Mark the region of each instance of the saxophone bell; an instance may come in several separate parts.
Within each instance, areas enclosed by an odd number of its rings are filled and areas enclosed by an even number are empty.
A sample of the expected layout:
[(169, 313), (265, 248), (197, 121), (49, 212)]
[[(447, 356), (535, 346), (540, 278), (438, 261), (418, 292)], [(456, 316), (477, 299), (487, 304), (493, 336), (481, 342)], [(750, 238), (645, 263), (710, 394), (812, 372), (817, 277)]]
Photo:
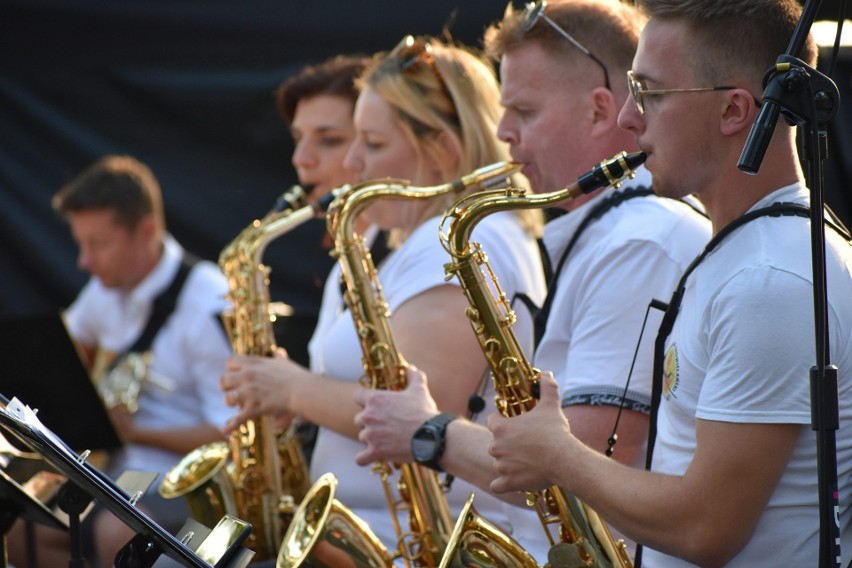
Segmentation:
[(311, 488), (300, 505), (282, 541), (275, 568), (293, 568), (301, 566), (356, 568), (388, 568), (393, 566), (393, 557), (367, 524), (355, 515), (335, 497), (338, 482), (334, 474), (326, 473)]
[[(513, 539), (489, 521), (479, 515), (473, 506), (474, 496), (472, 492), (460, 514), (441, 561), (440, 568), (462, 568), (470, 566), (483, 567), (498, 567), (511, 566), (519, 568), (539, 568), (537, 561)], [(566, 566), (563, 564), (553, 564), (553, 566)]]

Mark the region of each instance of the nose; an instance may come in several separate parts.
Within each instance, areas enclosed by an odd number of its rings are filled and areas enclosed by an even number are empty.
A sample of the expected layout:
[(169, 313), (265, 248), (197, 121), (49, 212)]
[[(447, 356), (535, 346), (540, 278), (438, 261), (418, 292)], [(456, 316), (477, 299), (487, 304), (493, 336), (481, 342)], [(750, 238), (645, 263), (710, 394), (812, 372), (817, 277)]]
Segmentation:
[(641, 131), (641, 129), (644, 125), (644, 117), (639, 113), (635, 103), (631, 97), (627, 97), (619, 113), (617, 121), (620, 128), (627, 130), (635, 134)]
[(292, 165), (298, 169), (304, 169), (312, 167), (316, 164), (316, 159), (311, 150), (308, 141), (304, 139), (302, 139), (297, 142), (292, 155)]
[(360, 143), (356, 138), (350, 145), (344, 157), (342, 164), (344, 168), (352, 172), (357, 173), (361, 172), (364, 168)]
[(508, 112), (504, 112), (499, 122), (497, 130), (497, 135), (499, 139), (512, 145), (518, 144), (519, 138), (517, 130), (514, 126)]
[(85, 247), (81, 246), (79, 249), (77, 256), (77, 265), (78, 269), (82, 271), (87, 273), (91, 273), (92, 261), (92, 256)]

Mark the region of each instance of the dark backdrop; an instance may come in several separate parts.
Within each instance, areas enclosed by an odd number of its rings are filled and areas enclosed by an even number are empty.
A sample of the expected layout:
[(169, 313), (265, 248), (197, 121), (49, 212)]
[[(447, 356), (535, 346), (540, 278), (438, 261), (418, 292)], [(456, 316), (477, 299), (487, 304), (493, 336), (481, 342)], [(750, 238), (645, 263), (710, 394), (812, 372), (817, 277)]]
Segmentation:
[[(50, 196), (65, 182), (98, 157), (108, 153), (130, 153), (150, 165), (162, 184), (169, 230), (189, 249), (210, 260), (252, 219), (265, 213), (276, 197), (296, 180), (289, 162), (291, 143), (273, 104), (273, 92), (280, 81), (303, 66), (342, 52), (371, 52), (392, 47), (406, 33), (440, 34), (447, 23), (455, 39), (477, 45), (484, 26), (502, 15), (504, 1), (433, 0), (429, 2), (316, 0), (300, 2), (283, 0), (0, 0), (0, 316), (23, 315), (51, 311), (67, 305), (87, 278), (74, 267), (76, 250), (64, 223), (49, 209)], [(319, 221), (271, 244), (265, 258), (272, 267), (272, 296), (294, 306), (297, 318), (310, 317), (317, 292), (330, 261), (322, 255), (307, 254), (304, 243), (316, 240), (325, 228)], [(849, 112), (837, 130), (844, 139), (832, 147), (831, 181), (835, 206), (848, 220), (849, 208), (846, 193), (837, 191), (849, 181)], [(849, 67), (843, 70), (843, 88), (849, 92)], [(830, 3), (823, 11), (834, 17)]]
[[(214, 261), (222, 247), (253, 219), (265, 213), (282, 191), (297, 181), (289, 159), (293, 147), (273, 103), (273, 92), (282, 80), (305, 65), (339, 53), (367, 53), (392, 48), (405, 33), (440, 34), (447, 24), (454, 38), (476, 44), (486, 24), (502, 15), (503, 3), (438, 0), (414, 4), (392, 0), (351, 1), (229, 0), (21, 0), (0, 2), (0, 316), (35, 314), (67, 306), (87, 278), (75, 266), (76, 250), (64, 222), (50, 210), (50, 198), (58, 188), (95, 159), (107, 153), (129, 153), (151, 166), (163, 189), (168, 228), (186, 248)], [(320, 287), (332, 260), (305, 243), (318, 242), (325, 226), (318, 220), (271, 244), (264, 258), (272, 268), (272, 297), (294, 306), (297, 333), (312, 322)]]

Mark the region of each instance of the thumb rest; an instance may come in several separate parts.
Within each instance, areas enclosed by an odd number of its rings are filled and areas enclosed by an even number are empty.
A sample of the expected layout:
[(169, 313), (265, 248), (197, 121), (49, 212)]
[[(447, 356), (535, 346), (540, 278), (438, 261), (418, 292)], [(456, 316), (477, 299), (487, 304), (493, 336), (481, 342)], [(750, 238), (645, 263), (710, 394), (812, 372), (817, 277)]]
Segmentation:
[[(512, 328), (516, 317), (480, 245), (469, 240), (474, 227), (485, 216), (505, 210), (540, 208), (571, 200), (602, 187), (618, 185), (623, 179), (633, 176), (633, 170), (644, 162), (645, 154), (627, 154), (623, 152), (597, 166), (569, 187), (550, 193), (531, 195), (520, 189), (497, 190), (461, 198), (446, 212), (441, 225), (441, 242), (452, 259), (445, 267), (447, 279), (457, 277), (470, 304), (466, 312), (491, 370), (497, 407), (501, 414), (508, 417), (517, 416), (532, 409), (537, 403), (539, 371), (532, 366), (521, 348)], [(536, 510), (551, 546), (549, 564), (558, 565), (630, 568), (632, 564), (623, 541), (615, 542), (607, 526), (595, 512), (569, 493), (555, 486), (543, 491), (527, 493), (527, 503)], [(464, 558), (476, 558), (476, 566), (503, 566), (482, 550), (480, 529), (474, 511), (459, 519), (441, 566), (455, 565)]]
[[(251, 523), (253, 530), (245, 544), (254, 551), (258, 560), (274, 557), (297, 502), (303, 498), (309, 487), (308, 467), (294, 425), (278, 435), (274, 417), (262, 416), (241, 424), (228, 440), (204, 445), (189, 453), (168, 472), (158, 490), (164, 498), (185, 497), (193, 518), (212, 527), (226, 513)], [(301, 187), (295, 186), (280, 197), (271, 211), (262, 218), (255, 220), (221, 251), (219, 264), (228, 281), (232, 310), (221, 316), (235, 354), (270, 356), (276, 348), (272, 326), (273, 313), (269, 295), (269, 268), (262, 263), (262, 256), (271, 241), (312, 219), (327, 206), (333, 196), (324, 198), (315, 204), (308, 204), (307, 195)]]
[[(449, 194), (485, 188), (496, 184), (505, 185), (510, 174), (519, 168), (515, 164), (500, 162), (477, 170), (450, 183), (431, 187), (411, 187), (406, 181), (390, 179), (366, 182), (352, 187), (331, 204), (327, 218), (328, 229), (335, 239), (335, 254), (339, 261), (345, 286), (344, 299), (350, 309), (363, 354), (362, 361), (365, 374), (361, 382), (366, 389), (403, 390), (407, 383), (406, 370), (408, 365), (396, 346), (389, 322), (390, 311), (383, 295), (374, 264), (363, 237), (354, 230), (355, 219), (375, 199), (429, 199)], [(311, 514), (310, 510), (326, 510), (334, 493), (327, 488), (327, 481), (320, 480), (299, 508), (282, 544), (277, 566), (283, 568), (307, 565), (326, 565), (320, 555), (335, 548), (358, 566), (393, 566), (393, 561), (399, 557), (407, 567), (435, 568), (444, 550), (453, 525), (444, 491), (436, 472), (416, 464), (376, 463), (373, 470), (380, 475), (398, 542), (393, 553), (379, 551), (372, 544), (370, 552), (354, 552), (342, 544), (335, 529), (325, 525), (324, 515)], [(378, 541), (366, 525), (353, 515), (364, 543)], [(394, 469), (400, 472), (395, 495), (390, 480)], [(399, 517), (408, 512), (408, 530), (404, 529)], [(302, 545), (314, 541), (315, 551)], [(322, 535), (312, 541), (311, 535)]]

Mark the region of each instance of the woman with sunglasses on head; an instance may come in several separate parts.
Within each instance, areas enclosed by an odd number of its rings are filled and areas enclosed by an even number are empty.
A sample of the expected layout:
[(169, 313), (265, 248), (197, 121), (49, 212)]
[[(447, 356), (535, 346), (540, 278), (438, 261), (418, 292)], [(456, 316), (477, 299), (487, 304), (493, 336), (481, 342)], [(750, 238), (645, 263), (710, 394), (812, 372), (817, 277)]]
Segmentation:
[[(432, 40), (407, 37), (393, 52), (376, 56), (358, 83), (361, 90), (355, 110), (356, 137), (345, 161), (364, 180), (388, 177), (407, 180), (414, 186), (432, 186), (449, 182), (480, 167), (509, 159), (508, 148), (495, 137), (500, 114), (499, 89), (492, 66), (482, 57), (465, 48)], [(363, 372), (362, 353), (351, 315), (345, 310), (338, 280), (327, 282), (319, 325), (310, 344), (311, 370), (299, 366), (282, 354), (270, 359), (233, 357), (221, 382), (229, 403), (241, 407), (234, 424), (262, 413), (298, 415), (321, 426), (312, 462), (312, 478), (331, 471), (339, 480), (337, 498), (369, 524), (389, 549), (397, 549), (397, 538), (380, 480), (369, 469), (356, 466), (355, 455), (363, 449), (353, 418), (359, 409), (354, 396)], [(444, 265), (449, 259), (437, 236), (442, 213), (458, 195), (449, 195), (428, 200), (380, 200), (368, 206), (363, 215), (390, 234), (392, 251), (378, 267), (378, 278), (391, 311), (390, 323), (398, 349), (410, 364), (426, 371), (440, 411), (459, 417), (469, 416), (469, 398), (487, 405), (477, 416), (480, 421), (493, 410), (493, 392), (482, 352), (465, 313), (468, 303), (455, 281), (445, 281)], [(495, 213), (478, 225), (473, 238), (482, 244), (507, 296), (524, 292), (539, 302), (544, 296), (544, 279), (535, 237), (541, 225), (540, 212)], [(526, 514), (483, 494), (475, 505), (484, 516), (511, 533), (510, 515)], [(448, 496), (454, 519), (473, 487), (456, 479)], [(532, 344), (531, 317), (519, 309), (516, 331), (522, 339)]]

